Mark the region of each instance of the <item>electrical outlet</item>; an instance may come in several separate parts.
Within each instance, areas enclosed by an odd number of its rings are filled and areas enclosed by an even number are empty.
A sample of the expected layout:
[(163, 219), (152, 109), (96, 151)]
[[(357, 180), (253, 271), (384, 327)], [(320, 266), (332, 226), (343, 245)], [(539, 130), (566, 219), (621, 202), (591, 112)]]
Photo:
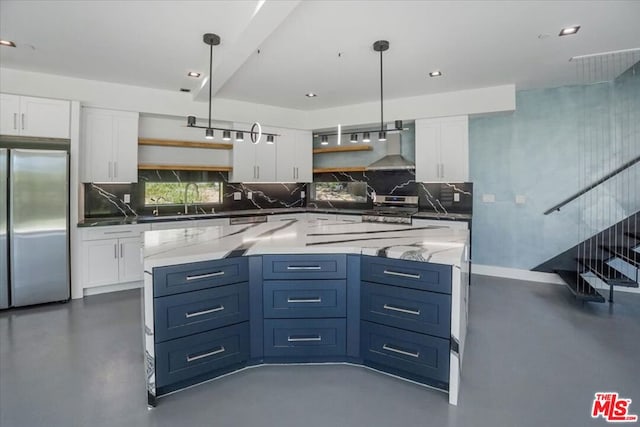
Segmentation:
[(460, 193), (457, 193), (457, 192), (453, 194), (453, 201), (455, 202), (459, 202), (460, 200)]
[(516, 195), (515, 198), (515, 203), (518, 204), (525, 204), (526, 202), (526, 197), (523, 195)]
[(123, 199), (124, 203), (130, 203), (131, 199), (130, 201), (130, 194), (124, 194)]
[(237, 201), (241, 200), (242, 194), (241, 192), (234, 192), (233, 195), (233, 200)]
[(301, 191), (300, 196), (301, 198), (305, 198), (306, 197), (305, 192), (306, 191)]
[(247, 192), (247, 198), (250, 200), (252, 200), (252, 192)]
[(482, 197), (482, 201), (485, 203), (494, 203), (495, 201), (495, 194), (483, 194)]

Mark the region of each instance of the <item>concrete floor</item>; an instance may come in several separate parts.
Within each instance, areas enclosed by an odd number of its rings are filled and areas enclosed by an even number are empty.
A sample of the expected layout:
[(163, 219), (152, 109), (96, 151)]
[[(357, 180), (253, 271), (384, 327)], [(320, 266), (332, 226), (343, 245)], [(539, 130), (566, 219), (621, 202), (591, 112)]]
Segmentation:
[(470, 320), (459, 407), (449, 406), (445, 394), (355, 366), (271, 366), (251, 369), (162, 398), (156, 410), (147, 410), (143, 372), (140, 291), (136, 290), (89, 297), (69, 303), (0, 312), (0, 427), (141, 426), (279, 426), (385, 426), (566, 426), (606, 425), (605, 420), (589, 418), (595, 391), (618, 391), (623, 397), (632, 398), (631, 412), (640, 415), (640, 295), (618, 293), (616, 304), (580, 304), (561, 286), (474, 276), (471, 298)]

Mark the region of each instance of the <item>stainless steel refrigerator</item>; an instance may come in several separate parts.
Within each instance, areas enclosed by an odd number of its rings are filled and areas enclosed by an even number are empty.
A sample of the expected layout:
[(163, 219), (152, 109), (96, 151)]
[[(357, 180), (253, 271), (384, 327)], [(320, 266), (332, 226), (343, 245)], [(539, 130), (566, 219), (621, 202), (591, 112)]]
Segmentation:
[(69, 263), (69, 214), (68, 152), (59, 150), (0, 149), (0, 309), (57, 301), (67, 300), (70, 296)]

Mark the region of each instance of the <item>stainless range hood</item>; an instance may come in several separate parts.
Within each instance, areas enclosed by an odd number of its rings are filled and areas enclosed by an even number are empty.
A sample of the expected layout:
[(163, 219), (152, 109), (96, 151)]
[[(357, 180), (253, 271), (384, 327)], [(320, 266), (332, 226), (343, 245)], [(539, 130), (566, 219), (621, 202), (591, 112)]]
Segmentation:
[(401, 151), (401, 137), (400, 132), (387, 132), (387, 142), (378, 142), (386, 145), (387, 154), (385, 156), (369, 165), (366, 170), (408, 170), (415, 169), (415, 164), (402, 156)]

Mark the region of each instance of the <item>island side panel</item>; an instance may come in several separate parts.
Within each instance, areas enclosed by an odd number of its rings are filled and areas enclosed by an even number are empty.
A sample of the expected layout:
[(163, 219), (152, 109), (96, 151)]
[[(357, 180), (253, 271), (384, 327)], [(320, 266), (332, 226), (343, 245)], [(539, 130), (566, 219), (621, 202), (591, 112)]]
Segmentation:
[(153, 277), (152, 270), (145, 267), (144, 276), (144, 284), (142, 304), (143, 306), (144, 325), (145, 371), (145, 375), (147, 388), (148, 402), (148, 406), (155, 406), (156, 402), (155, 357), (154, 332), (154, 316), (153, 293)]
[(452, 277), (451, 338), (449, 388), (449, 403), (456, 406), (458, 402), (460, 383), (460, 379), (468, 319), (469, 272), (468, 247), (468, 241), (464, 249), (460, 262), (460, 266), (453, 266), (451, 271)]

